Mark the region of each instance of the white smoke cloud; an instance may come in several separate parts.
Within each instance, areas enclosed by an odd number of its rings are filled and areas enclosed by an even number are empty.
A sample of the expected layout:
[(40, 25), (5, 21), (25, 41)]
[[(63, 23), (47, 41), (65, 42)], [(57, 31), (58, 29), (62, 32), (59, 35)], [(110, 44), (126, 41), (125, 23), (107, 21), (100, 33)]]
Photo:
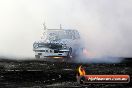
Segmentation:
[(42, 23), (45, 21), (48, 27), (51, 28), (60, 28), (58, 27), (60, 23), (62, 24), (64, 28), (74, 28), (79, 30), (82, 36), (89, 51), (95, 53), (95, 55), (100, 56), (106, 55), (111, 56), (128, 57), (132, 57), (132, 46), (131, 48), (132, 42), (132, 29), (131, 31), (132, 25), (131, 26), (132, 20), (132, 5), (131, 7), (132, 1), (130, 0), (1, 0), (0, 3), (0, 54), (3, 55), (8, 55), (26, 57), (34, 57), (34, 54), (32, 50), (32, 44), (34, 41), (39, 39), (43, 29)]

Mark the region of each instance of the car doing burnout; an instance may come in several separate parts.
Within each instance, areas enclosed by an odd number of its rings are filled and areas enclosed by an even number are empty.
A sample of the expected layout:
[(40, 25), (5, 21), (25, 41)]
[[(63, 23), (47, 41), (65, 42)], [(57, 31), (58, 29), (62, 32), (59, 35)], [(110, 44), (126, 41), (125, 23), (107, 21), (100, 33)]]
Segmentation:
[(49, 59), (50, 58), (72, 58), (78, 55), (78, 51), (82, 51), (82, 48), (80, 42), (81, 42), (80, 40), (80, 36), (78, 31), (77, 30), (69, 29), (62, 29), (60, 26), (60, 29), (49, 29), (45, 28), (43, 35), (44, 36), (42, 36), (40, 41), (35, 41), (33, 44), (33, 51), (35, 52), (35, 56), (37, 59), (41, 58), (45, 60)]

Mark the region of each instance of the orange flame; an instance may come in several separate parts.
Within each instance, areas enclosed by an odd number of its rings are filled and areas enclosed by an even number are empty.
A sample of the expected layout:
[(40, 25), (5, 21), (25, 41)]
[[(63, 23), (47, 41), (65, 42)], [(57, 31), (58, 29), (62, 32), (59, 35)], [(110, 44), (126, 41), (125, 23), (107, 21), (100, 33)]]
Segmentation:
[(78, 68), (80, 76), (82, 76), (86, 75), (86, 73), (84, 69), (83, 67), (82, 69), (82, 65), (80, 66), (78, 67), (80, 68)]

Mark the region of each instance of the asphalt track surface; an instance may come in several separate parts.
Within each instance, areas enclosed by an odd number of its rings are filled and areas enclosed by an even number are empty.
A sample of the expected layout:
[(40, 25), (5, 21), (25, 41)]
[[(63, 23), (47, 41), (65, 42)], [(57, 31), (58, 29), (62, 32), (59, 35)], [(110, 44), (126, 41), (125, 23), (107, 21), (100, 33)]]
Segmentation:
[(130, 79), (132, 78), (132, 62), (129, 57), (129, 60), (128, 58), (123, 61), (120, 63), (113, 63), (109, 64), (103, 63), (84, 63), (86, 64), (80, 63), (76, 63), (58, 62), (48, 62), (41, 60), (9, 60), (5, 58), (1, 58), (0, 61), (0, 88), (43, 88), (47, 87), (52, 88), (52, 87), (56, 88), (69, 87), (81, 88), (79, 87), (92, 88), (132, 88), (131, 81), (131, 79), (130, 82), (131, 83), (121, 84), (122, 83), (116, 84), (93, 84), (81, 85), (76, 82), (76, 80), (77, 68), (81, 65), (83, 66), (86, 71), (87, 74), (125, 74), (130, 75)]

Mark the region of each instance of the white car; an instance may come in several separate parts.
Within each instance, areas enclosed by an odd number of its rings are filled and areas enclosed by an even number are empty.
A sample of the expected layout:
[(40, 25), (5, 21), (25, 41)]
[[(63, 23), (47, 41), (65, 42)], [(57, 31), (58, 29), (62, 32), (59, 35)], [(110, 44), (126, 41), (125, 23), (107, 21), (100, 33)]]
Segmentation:
[(73, 57), (76, 56), (79, 49), (82, 49), (80, 42), (80, 36), (78, 31), (77, 30), (69, 29), (48, 29), (44, 30), (43, 36), (41, 40), (42, 41), (34, 42), (33, 47), (33, 51), (35, 52), (35, 56), (37, 59), (40, 58), (47, 60), (49, 60), (49, 58), (59, 59), (62, 58), (68, 58), (68, 59)]

